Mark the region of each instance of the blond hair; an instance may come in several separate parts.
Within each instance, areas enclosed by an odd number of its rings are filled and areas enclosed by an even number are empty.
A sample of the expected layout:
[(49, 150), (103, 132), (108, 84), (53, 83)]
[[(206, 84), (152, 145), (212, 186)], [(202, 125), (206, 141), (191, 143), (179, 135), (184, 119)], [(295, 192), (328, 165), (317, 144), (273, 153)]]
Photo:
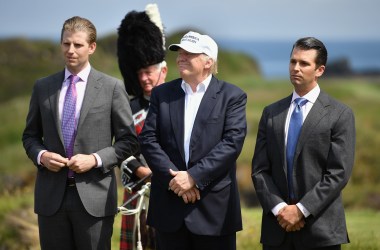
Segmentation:
[(212, 60), (213, 64), (212, 62), (212, 65), (210, 69), (210, 72), (215, 75), (218, 73), (218, 69), (217, 60), (212, 58), (209, 56), (205, 54), (202, 54), (203, 56), (204, 61), (211, 60)]
[(71, 32), (76, 32), (80, 31), (84, 32), (88, 34), (88, 41), (86, 41), (90, 44), (96, 42), (97, 34), (96, 29), (92, 22), (85, 18), (79, 17), (80, 16), (75, 16), (73, 17), (68, 19), (64, 22), (61, 33), (61, 43), (62, 41), (64, 32), (66, 31)]

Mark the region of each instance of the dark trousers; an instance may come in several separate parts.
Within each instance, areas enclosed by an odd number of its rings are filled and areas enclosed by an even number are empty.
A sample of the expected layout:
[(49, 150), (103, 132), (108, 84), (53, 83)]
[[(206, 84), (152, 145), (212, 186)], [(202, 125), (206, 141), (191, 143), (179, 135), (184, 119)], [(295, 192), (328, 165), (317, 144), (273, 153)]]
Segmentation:
[(162, 232), (157, 230), (156, 231), (157, 249), (160, 250), (236, 250), (236, 233), (228, 235), (218, 236), (214, 236), (196, 235), (189, 231), (187, 227), (184, 224), (177, 232), (171, 233)]
[(99, 218), (91, 216), (85, 209), (80, 199), (79, 195), (75, 186), (67, 187), (64, 199), (60, 208), (57, 213), (51, 216), (44, 216), (38, 215), (38, 219), (41, 249), (44, 250), (104, 250), (111, 249), (111, 240), (113, 228), (114, 216), (102, 217)]
[(341, 245), (336, 245), (324, 247), (316, 248), (308, 248), (303, 245), (302, 244), (299, 240), (294, 237), (294, 233), (287, 233), (284, 242), (279, 246), (274, 246), (276, 247), (271, 246), (263, 245), (263, 250), (341, 250)]

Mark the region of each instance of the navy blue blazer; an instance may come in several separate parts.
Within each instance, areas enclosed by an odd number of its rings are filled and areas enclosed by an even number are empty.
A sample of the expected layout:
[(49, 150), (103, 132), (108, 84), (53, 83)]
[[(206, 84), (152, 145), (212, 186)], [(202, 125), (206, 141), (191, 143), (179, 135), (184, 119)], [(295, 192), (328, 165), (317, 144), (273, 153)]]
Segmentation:
[[(184, 151), (184, 114), (185, 94), (181, 86), (182, 79), (177, 79), (154, 88), (152, 94), (150, 107), (143, 130), (139, 136), (142, 152), (153, 173), (148, 216), (148, 224), (163, 232), (173, 232), (177, 230), (185, 223), (189, 230), (196, 234), (217, 236), (233, 233), (242, 229), (240, 202), (236, 177), (236, 161), (242, 149), (246, 133), (246, 116), (245, 109), (247, 96), (242, 90), (233, 85), (213, 77), (201, 102), (194, 124), (191, 137), (188, 168), (186, 167)], [(188, 171), (195, 181), (200, 191), (201, 199), (193, 204), (187, 204), (173, 192), (167, 189), (172, 178), (168, 169), (179, 171)]]

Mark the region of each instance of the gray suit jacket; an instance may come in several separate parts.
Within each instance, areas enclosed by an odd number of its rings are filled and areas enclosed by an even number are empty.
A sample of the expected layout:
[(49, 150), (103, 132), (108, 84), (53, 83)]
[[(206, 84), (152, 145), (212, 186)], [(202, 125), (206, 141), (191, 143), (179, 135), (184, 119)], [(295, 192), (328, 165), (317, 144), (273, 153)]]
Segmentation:
[(310, 247), (318, 247), (341, 244), (348, 242), (344, 210), (342, 202), (341, 191), (347, 183), (351, 174), (354, 162), (355, 136), (355, 124), (353, 112), (348, 107), (333, 99), (321, 90), (320, 94), (305, 120), (301, 131), (294, 158), (294, 170), (291, 175), (287, 174), (285, 147), (285, 122), (292, 95), (268, 106), (264, 110), (260, 121), (254, 155), (252, 163), (252, 179), (263, 210), (261, 242), (268, 245), (277, 246), (283, 242), (286, 232), (280, 226), (270, 210), (281, 202), (288, 202), (287, 178), (293, 178), (295, 193), (298, 201), (303, 204), (311, 214), (306, 220), (306, 226), (295, 234), (304, 245)]
[[(138, 151), (138, 142), (134, 130), (129, 101), (122, 81), (102, 73), (94, 69), (91, 69), (79, 118), (74, 149), (74, 154), (88, 154), (97, 153), (101, 158), (103, 165), (99, 168), (94, 168), (87, 172), (75, 176), (78, 192), (85, 208), (92, 216), (99, 217), (114, 215), (117, 211), (117, 194), (116, 179), (113, 168), (118, 165), (125, 159)], [(65, 152), (59, 119), (58, 110), (59, 95), (64, 78), (64, 70), (48, 77), (37, 80), (34, 87), (30, 103), (30, 107), (22, 140), (28, 156), (38, 168), (35, 189), (35, 213), (46, 216), (54, 214), (60, 207), (65, 191), (68, 167), (58, 172), (52, 172), (37, 163), (38, 153), (42, 150), (47, 150), (65, 156)]]

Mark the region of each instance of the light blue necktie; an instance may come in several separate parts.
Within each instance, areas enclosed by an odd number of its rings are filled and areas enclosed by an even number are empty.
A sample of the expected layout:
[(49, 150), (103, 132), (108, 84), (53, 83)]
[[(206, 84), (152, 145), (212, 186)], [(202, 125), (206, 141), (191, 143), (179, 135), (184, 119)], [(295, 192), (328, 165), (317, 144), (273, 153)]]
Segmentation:
[(309, 101), (304, 98), (296, 98), (294, 101), (296, 105), (291, 116), (288, 131), (287, 144), (286, 149), (287, 171), (288, 187), (290, 199), (294, 200), (295, 198), (293, 187), (293, 161), (296, 147), (303, 122), (303, 114), (301, 108), (304, 105)]
[[(78, 76), (71, 75), (69, 78), (70, 82), (65, 96), (64, 104), (62, 112), (62, 117), (61, 126), (66, 153), (66, 157), (70, 159), (73, 155), (73, 151), (76, 132), (76, 103), (77, 95), (75, 83), (80, 79)], [(74, 177), (74, 172), (71, 170), (68, 171), (68, 177)]]

